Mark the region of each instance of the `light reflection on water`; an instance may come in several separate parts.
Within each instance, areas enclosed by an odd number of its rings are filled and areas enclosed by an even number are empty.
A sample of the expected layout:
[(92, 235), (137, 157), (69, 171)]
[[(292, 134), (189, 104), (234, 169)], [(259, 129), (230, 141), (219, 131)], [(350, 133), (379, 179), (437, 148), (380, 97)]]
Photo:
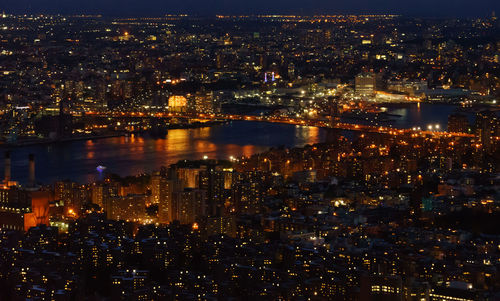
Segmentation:
[[(71, 142), (48, 145), (38, 145), (12, 149), (12, 178), (23, 183), (27, 180), (28, 170), (28, 153), (34, 153), (36, 157), (36, 178), (43, 183), (51, 183), (56, 180), (69, 179), (83, 183), (90, 182), (96, 179), (98, 175), (96, 168), (100, 164), (107, 167), (107, 171), (123, 175), (131, 175), (156, 170), (163, 165), (168, 165), (184, 159), (202, 159), (205, 155), (211, 158), (227, 159), (231, 156), (247, 156), (281, 145), (290, 147), (323, 142), (326, 136), (326, 131), (320, 128), (289, 125), (239, 121), (205, 128), (169, 130), (166, 139), (154, 139), (138, 135), (92, 140)], [(392, 117), (395, 126), (405, 128), (416, 126), (424, 127), (429, 123), (439, 123), (445, 128), (448, 115), (457, 108), (449, 105), (440, 105), (422, 104), (419, 109), (416, 104), (404, 106), (389, 106), (388, 113), (401, 115), (401, 117)], [(3, 160), (0, 160), (0, 170), (3, 170)]]
[(388, 113), (393, 114), (400, 115), (400, 117), (390, 117), (394, 120), (393, 124), (395, 127), (404, 128), (418, 127), (425, 128), (429, 124), (440, 124), (443, 129), (445, 129), (447, 124), (447, 117), (456, 111), (457, 107), (452, 105), (444, 104), (435, 104), (421, 103), (420, 106), (413, 104), (402, 106), (397, 105), (395, 106), (388, 105)]
[[(96, 166), (101, 165), (108, 167), (106, 171), (126, 175), (131, 175), (156, 170), (163, 165), (168, 165), (184, 159), (202, 159), (205, 155), (211, 158), (227, 159), (231, 156), (249, 156), (257, 152), (265, 151), (271, 147), (283, 145), (290, 147), (316, 143), (324, 141), (325, 130), (313, 127), (298, 127), (291, 125), (248, 122), (233, 122), (228, 124), (196, 129), (181, 129), (169, 130), (167, 136), (163, 139), (154, 139), (139, 135), (82, 141), (78, 141), (48, 145), (37, 145), (13, 149), (12, 155), (12, 177), (22, 183), (27, 180), (28, 166), (28, 153), (34, 153), (36, 157), (36, 178), (43, 183), (51, 183), (56, 180), (69, 179), (83, 183), (94, 181), (98, 176)], [(0, 168), (3, 169), (3, 162), (0, 162)]]

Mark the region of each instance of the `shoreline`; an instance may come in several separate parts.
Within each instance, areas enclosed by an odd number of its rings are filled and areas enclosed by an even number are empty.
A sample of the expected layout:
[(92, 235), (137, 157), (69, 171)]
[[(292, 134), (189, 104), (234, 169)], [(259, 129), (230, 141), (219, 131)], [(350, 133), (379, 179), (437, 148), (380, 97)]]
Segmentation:
[(0, 144), (0, 148), (13, 148), (29, 146), (40, 145), (53, 144), (64, 143), (68, 142), (85, 140), (102, 139), (109, 138), (125, 136), (127, 133), (115, 133), (113, 134), (109, 134), (92, 136), (76, 137), (71, 137), (60, 139), (46, 139), (42, 138), (37, 141), (29, 140), (31, 141), (23, 141), (12, 143), (4, 143)]
[[(39, 140), (32, 140), (22, 141), (11, 143), (0, 143), (0, 149), (5, 148), (16, 148), (33, 146), (40, 145), (47, 145), (63, 143), (86, 140), (93, 140), (127, 136), (128, 135), (141, 133), (148, 133), (147, 129), (146, 131), (122, 132), (111, 133), (99, 135), (91, 136), (82, 136), (70, 137), (59, 139), (40, 138)], [(225, 121), (216, 121), (200, 124), (178, 125), (170, 126), (166, 128), (167, 135), (168, 137), (168, 130), (181, 129), (192, 129), (208, 127), (227, 123), (229, 121), (223, 120)]]

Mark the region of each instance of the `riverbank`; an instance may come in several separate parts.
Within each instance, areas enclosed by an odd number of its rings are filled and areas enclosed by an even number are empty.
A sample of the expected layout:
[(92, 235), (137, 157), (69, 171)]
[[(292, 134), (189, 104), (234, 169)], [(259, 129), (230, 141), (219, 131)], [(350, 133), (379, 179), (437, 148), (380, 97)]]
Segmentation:
[[(85, 140), (93, 140), (117, 137), (121, 137), (126, 136), (132, 134), (141, 134), (150, 133), (150, 130), (142, 130), (133, 132), (125, 131), (121, 131), (95, 135), (87, 135), (67, 137), (55, 139), (45, 138), (36, 138), (23, 140), (19, 140), (14, 142), (0, 142), (0, 148), (11, 148), (31, 146), (38, 145), (42, 145), (62, 143)], [(165, 134), (163, 135), (168, 135), (168, 130), (179, 129), (194, 129), (199, 128), (210, 127), (216, 125), (220, 125), (229, 122), (225, 120), (216, 120), (218, 121), (201, 122), (197, 122), (186, 124), (173, 124), (165, 126)]]
[[(324, 129), (313, 127), (296, 127), (296, 125), (245, 121), (233, 121), (225, 124), (189, 129), (173, 129), (168, 131), (168, 135), (162, 138), (155, 138), (148, 134), (136, 134), (127, 136), (98, 139), (81, 140), (68, 143), (54, 143), (26, 146), (15, 148), (11, 151), (12, 169), (12, 179), (25, 184), (28, 180), (28, 154), (34, 154), (36, 162), (36, 178), (39, 183), (49, 184), (59, 180), (67, 179), (80, 183), (86, 183), (94, 181), (99, 175), (95, 168), (100, 165), (106, 166), (108, 172), (124, 175), (130, 175), (153, 172), (161, 167), (176, 163), (180, 160), (199, 160), (205, 157), (212, 159), (228, 159), (232, 157), (250, 156), (267, 150), (272, 147), (284, 146), (289, 147), (298, 147), (325, 141), (326, 133)], [(0, 159), (0, 171), (5, 163)]]
[(60, 143), (70, 142), (75, 141), (88, 140), (101, 139), (117, 137), (125, 136), (127, 134), (124, 132), (122, 133), (113, 133), (98, 135), (90, 135), (71, 137), (62, 138), (56, 139), (44, 138), (40, 138), (21, 140), (14, 142), (10, 142), (0, 143), (0, 147), (8, 148), (17, 147), (21, 147), (38, 145), (42, 145)]

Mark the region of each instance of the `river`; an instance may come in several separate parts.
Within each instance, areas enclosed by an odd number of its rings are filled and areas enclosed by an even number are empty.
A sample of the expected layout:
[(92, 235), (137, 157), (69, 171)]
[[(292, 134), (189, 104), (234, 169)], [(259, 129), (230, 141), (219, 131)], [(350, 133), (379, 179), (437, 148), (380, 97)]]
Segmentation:
[[(229, 123), (203, 128), (169, 130), (165, 139), (155, 139), (145, 136), (118, 137), (81, 141), (75, 141), (46, 145), (35, 145), (15, 148), (11, 150), (12, 164), (12, 179), (24, 184), (28, 177), (28, 154), (33, 153), (36, 159), (36, 176), (38, 183), (49, 184), (57, 180), (69, 179), (81, 183), (91, 182), (98, 178), (97, 165), (107, 166), (107, 171), (125, 176), (158, 170), (160, 166), (171, 164), (184, 159), (202, 159), (205, 155), (209, 158), (227, 159), (231, 156), (249, 156), (276, 146), (294, 147), (323, 142), (326, 136), (325, 129), (290, 125), (240, 121), (234, 121)], [(395, 126), (400, 127), (425, 126), (430, 123), (438, 123), (445, 128), (448, 115), (455, 110), (455, 106), (422, 104), (418, 108), (416, 104), (401, 106), (388, 106), (388, 113), (400, 115), (402, 117), (393, 117)], [(3, 170), (3, 160), (0, 160), (0, 170)]]

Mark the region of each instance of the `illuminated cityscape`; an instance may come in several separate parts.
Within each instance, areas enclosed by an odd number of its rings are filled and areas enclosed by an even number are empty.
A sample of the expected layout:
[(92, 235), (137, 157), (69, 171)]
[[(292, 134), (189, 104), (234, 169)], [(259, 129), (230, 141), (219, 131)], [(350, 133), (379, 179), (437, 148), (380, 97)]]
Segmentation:
[(211, 16), (179, 14), (145, 17), (55, 14), (13, 14), (5, 12), (0, 15), (0, 165), (4, 172), (0, 194), (0, 300), (271, 300), (371, 300), (446, 301), (500, 300), (500, 23), (494, 12), (479, 18), (412, 17), (396, 14), (215, 14)]

